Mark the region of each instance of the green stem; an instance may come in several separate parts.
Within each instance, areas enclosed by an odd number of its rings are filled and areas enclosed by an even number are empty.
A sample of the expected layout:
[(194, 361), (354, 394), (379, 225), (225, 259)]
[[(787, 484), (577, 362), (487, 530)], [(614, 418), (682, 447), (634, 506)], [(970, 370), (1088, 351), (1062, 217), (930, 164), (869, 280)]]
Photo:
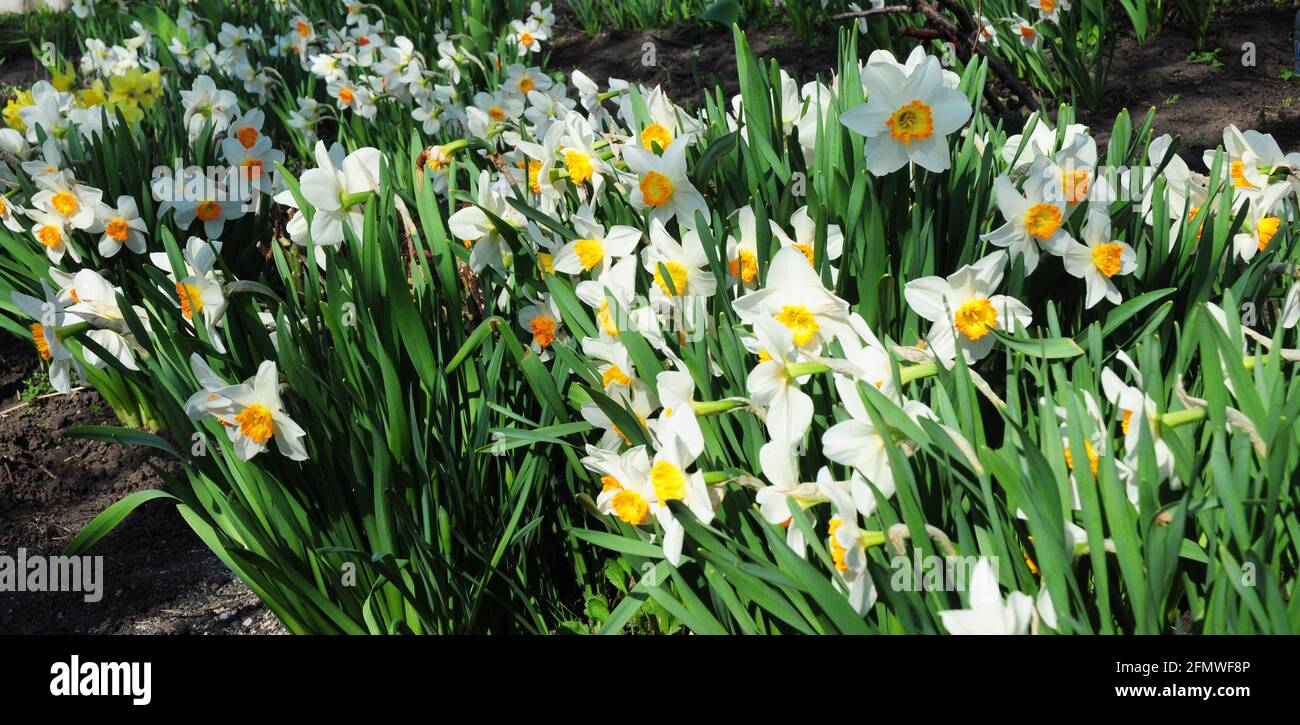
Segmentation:
[(358, 204), (363, 203), (373, 195), (373, 191), (360, 191), (362, 192), (345, 193), (340, 196), (340, 202), (343, 208), (346, 209)]
[(1204, 408), (1190, 408), (1181, 410), (1165, 413), (1159, 417), (1160, 422), (1170, 428), (1176, 428), (1183, 425), (1199, 421), (1205, 419), (1208, 411)]
[(938, 364), (933, 362), (928, 362), (909, 366), (900, 370), (900, 383), (905, 384), (927, 377), (937, 375), (938, 371)]
[(744, 407), (748, 402), (741, 399), (731, 398), (716, 401), (692, 401), (692, 406), (697, 417), (702, 416), (716, 415)]
[(883, 546), (887, 540), (886, 533), (879, 531), (865, 531), (861, 533), (860, 539), (865, 549), (875, 546)]
[(821, 373), (828, 372), (831, 368), (823, 363), (813, 362), (797, 362), (795, 363), (788, 363), (785, 367), (785, 371), (788, 377), (792, 378)]

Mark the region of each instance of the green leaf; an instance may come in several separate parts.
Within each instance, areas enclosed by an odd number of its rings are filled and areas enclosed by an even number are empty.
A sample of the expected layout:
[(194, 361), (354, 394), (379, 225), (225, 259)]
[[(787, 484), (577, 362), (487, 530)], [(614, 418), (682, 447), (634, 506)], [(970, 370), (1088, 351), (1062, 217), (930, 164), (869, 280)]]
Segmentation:
[(82, 529), (64, 551), (65, 555), (72, 556), (80, 555), (110, 533), (132, 512), (141, 505), (152, 500), (163, 499), (180, 500), (165, 491), (152, 489), (131, 493), (117, 501), (98, 515)]

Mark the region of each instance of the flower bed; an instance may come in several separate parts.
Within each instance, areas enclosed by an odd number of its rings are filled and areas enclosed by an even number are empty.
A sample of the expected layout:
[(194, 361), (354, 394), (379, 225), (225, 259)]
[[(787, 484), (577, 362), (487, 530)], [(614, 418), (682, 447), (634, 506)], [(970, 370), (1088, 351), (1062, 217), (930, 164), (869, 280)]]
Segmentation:
[(1152, 122), (1120, 113), (1101, 147), (1067, 104), (1008, 130), (983, 109), (989, 58), (947, 66), (921, 46), (908, 53), (860, 49), (857, 31), (843, 31), (834, 74), (801, 80), (753, 57), (743, 31), (734, 32), (740, 92), (688, 111), (655, 87), (548, 72), (542, 64), (555, 16), (539, 3), (398, 3), (380, 10), (321, 1), (191, 9), (163, 3), (127, 14), (100, 3), (79, 23), (80, 60), (63, 48), (43, 59), (53, 76), (10, 99), (0, 140), (6, 162), (0, 326), (33, 339), (60, 390), (83, 378), (101, 391), (125, 427), (80, 427), (76, 435), (154, 447), (182, 462), (163, 490), (129, 495), (84, 529), (70, 549), (86, 550), (144, 500), (171, 499), (199, 537), (295, 632), (636, 631), (667, 632), (1284, 632), (1295, 578), (1296, 323), (1300, 316), (1294, 216), (1300, 154), (1287, 154), (1267, 135), (1232, 127), (1194, 169)]

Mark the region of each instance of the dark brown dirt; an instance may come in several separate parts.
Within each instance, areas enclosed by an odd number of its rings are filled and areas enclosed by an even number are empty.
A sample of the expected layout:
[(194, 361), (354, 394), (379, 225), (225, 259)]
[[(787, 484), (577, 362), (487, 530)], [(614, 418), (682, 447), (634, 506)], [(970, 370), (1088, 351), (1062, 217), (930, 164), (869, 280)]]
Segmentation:
[[(1212, 51), (1218, 47), (1218, 65), (1188, 59), (1194, 48), (1190, 34), (1175, 25), (1166, 25), (1161, 34), (1140, 45), (1130, 35), (1120, 41), (1110, 73), (1107, 106), (1079, 115), (1096, 130), (1108, 132), (1119, 109), (1127, 107), (1138, 122), (1149, 107), (1157, 108), (1156, 131), (1181, 137), (1186, 156), (1195, 160), (1193, 169), (1201, 169), (1201, 151), (1222, 144), (1222, 129), (1231, 124), (1272, 134), (1285, 152), (1300, 150), (1300, 78), (1283, 80), (1282, 73), (1293, 68), (1295, 8), (1251, 10), (1214, 17), (1206, 46)], [(1255, 44), (1255, 66), (1243, 66), (1243, 43)]]
[(28, 86), (37, 79), (44, 77), (44, 70), (30, 53), (21, 53), (2, 58), (0, 65), (0, 87), (19, 86)]
[[(88, 633), (223, 634), (283, 632), (277, 620), (242, 583), (238, 582), (165, 501), (142, 505), (88, 554), (103, 557), (103, 600), (88, 604), (80, 593), (7, 592), (0, 595), (0, 633)], [(151, 465), (174, 471), (174, 464), (139, 448), (60, 437), (60, 432), (76, 425), (117, 423), (96, 392), (83, 390), (67, 395), (38, 396), (25, 401), (19, 397), (37, 362), (29, 344), (6, 333), (0, 335), (0, 552), (13, 557), (21, 547), (29, 555), (58, 555), (82, 527), (103, 510), (128, 493), (160, 486), (161, 480)]]
[[(592, 38), (586, 35), (570, 9), (556, 2), (556, 31), (552, 41), (549, 67), (555, 69), (580, 69), (604, 88), (611, 77), (649, 86), (661, 85), (672, 100), (688, 107), (696, 107), (702, 90), (721, 85), (727, 102), (739, 89), (733, 36), (730, 30), (717, 26), (677, 26), (647, 31), (609, 29)], [(781, 67), (802, 83), (813, 80), (819, 73), (828, 82), (837, 62), (836, 37), (832, 34), (811, 47), (788, 27), (773, 27), (747, 32), (747, 40), (758, 59), (776, 59)], [(653, 66), (642, 62), (653, 47)]]

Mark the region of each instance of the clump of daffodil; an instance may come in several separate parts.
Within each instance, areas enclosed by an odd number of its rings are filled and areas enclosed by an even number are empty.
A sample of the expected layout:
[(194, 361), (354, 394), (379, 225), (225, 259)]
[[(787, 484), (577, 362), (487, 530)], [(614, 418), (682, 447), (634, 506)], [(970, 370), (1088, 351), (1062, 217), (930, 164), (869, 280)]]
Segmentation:
[(108, 105), (115, 110), (120, 110), (127, 121), (133, 123), (138, 122), (143, 115), (143, 109), (153, 108), (161, 91), (161, 78), (158, 71), (144, 72), (138, 69), (133, 69), (109, 79), (110, 91), (108, 97)]

